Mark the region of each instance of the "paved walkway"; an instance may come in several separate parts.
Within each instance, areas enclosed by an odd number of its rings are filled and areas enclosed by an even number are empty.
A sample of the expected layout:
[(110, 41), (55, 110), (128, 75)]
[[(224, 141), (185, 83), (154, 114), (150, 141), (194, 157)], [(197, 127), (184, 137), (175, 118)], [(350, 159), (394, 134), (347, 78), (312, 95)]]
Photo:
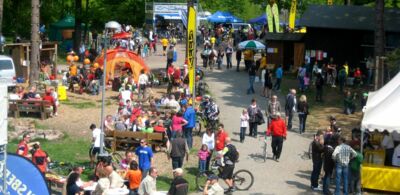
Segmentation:
[[(211, 93), (219, 106), (221, 111), (220, 118), (226, 129), (240, 152), (240, 161), (237, 165), (236, 171), (243, 168), (251, 171), (255, 177), (255, 181), (252, 187), (249, 191), (239, 192), (233, 194), (252, 194), (256, 195), (273, 194), (314, 194), (310, 189), (310, 181), (309, 181), (312, 165), (310, 160), (306, 157), (305, 153), (311, 140), (294, 132), (288, 132), (287, 140), (283, 143), (283, 150), (279, 163), (271, 159), (272, 153), (269, 139), (268, 146), (269, 159), (264, 163), (261, 157), (263, 144), (262, 139), (246, 137), (244, 143), (238, 142), (239, 138), (239, 127), (240, 123), (239, 119), (241, 111), (249, 105), (252, 98), (256, 98), (263, 111), (265, 110), (267, 99), (260, 96), (261, 83), (255, 84), (256, 94), (252, 95), (246, 95), (246, 91), (248, 86), (248, 75), (244, 72), (236, 72), (236, 68), (228, 70), (223, 66), (224, 70), (205, 71), (206, 75), (206, 80), (210, 88)], [(158, 55), (145, 59), (151, 68), (165, 68), (166, 58)], [(182, 65), (184, 58), (184, 46), (178, 46), (178, 65)], [(259, 126), (259, 135), (266, 130), (266, 124)], [(296, 129), (298, 124), (296, 115), (294, 118), (294, 128)], [(283, 95), (280, 95), (281, 104), (284, 105)], [(197, 60), (201, 65), (201, 58)], [(242, 63), (241, 68), (245, 67)], [(233, 64), (236, 64), (235, 59)]]

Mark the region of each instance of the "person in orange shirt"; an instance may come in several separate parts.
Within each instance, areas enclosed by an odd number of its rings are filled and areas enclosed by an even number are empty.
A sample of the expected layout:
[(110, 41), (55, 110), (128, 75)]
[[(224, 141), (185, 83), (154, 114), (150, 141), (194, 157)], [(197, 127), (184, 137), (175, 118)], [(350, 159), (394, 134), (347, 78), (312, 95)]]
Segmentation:
[(138, 194), (138, 189), (140, 185), (142, 178), (142, 174), (138, 167), (138, 163), (134, 160), (130, 163), (130, 170), (126, 173), (125, 178), (126, 179), (129, 181), (129, 186), (130, 194)]

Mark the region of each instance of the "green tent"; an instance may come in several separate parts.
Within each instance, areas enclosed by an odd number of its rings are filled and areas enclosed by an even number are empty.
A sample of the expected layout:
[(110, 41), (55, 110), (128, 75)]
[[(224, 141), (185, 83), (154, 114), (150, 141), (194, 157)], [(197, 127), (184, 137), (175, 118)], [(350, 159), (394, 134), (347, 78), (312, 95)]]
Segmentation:
[[(63, 33), (67, 33), (65, 31), (73, 32), (75, 25), (75, 17), (70, 15), (67, 15), (67, 16), (60, 20), (50, 25), (50, 28), (49, 37), (51, 41), (62, 41), (64, 40), (63, 35)], [(83, 24), (82, 22), (82, 28), (86, 27), (85, 26), (84, 22)]]

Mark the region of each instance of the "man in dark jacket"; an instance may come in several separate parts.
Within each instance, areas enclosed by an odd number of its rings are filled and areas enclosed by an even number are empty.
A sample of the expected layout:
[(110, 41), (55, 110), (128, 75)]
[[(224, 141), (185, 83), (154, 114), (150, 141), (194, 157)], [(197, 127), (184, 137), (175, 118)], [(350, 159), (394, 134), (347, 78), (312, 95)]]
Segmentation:
[(186, 161), (188, 161), (189, 153), (189, 149), (186, 141), (183, 137), (182, 139), (182, 134), (181, 132), (177, 132), (176, 134), (176, 138), (172, 140), (169, 147), (168, 148), (168, 159), (172, 158), (172, 167), (173, 169), (180, 168), (183, 166), (183, 160), (186, 154)]
[(334, 166), (334, 161), (332, 158), (332, 154), (336, 145), (337, 145), (337, 136), (333, 135), (330, 139), (326, 140), (324, 148), (323, 163), (323, 169), (325, 173), (323, 179), (323, 193), (324, 195), (328, 195), (332, 194), (329, 189), (330, 181), (333, 172)]
[(323, 159), (322, 158), (322, 154), (324, 150), (324, 143), (323, 134), (321, 130), (319, 130), (315, 136), (313, 141), (312, 144), (312, 155), (313, 169), (311, 175), (311, 188), (314, 190), (321, 190), (318, 186), (318, 181), (322, 166)]
[(241, 50), (237, 49), (236, 52), (237, 67), (236, 71), (239, 72), (239, 68), (240, 62), (242, 58), (242, 54)]
[(286, 97), (285, 111), (287, 123), (287, 129), (290, 130), (292, 129), (292, 123), (293, 115), (296, 110), (297, 104), (296, 94), (296, 90), (294, 89), (290, 89), (290, 91), (288, 95)]
[(186, 195), (188, 194), (188, 190), (189, 184), (188, 186), (188, 181), (183, 178), (183, 170), (182, 168), (178, 168), (173, 170), (174, 179), (173, 180), (171, 183), (168, 193), (168, 195)]

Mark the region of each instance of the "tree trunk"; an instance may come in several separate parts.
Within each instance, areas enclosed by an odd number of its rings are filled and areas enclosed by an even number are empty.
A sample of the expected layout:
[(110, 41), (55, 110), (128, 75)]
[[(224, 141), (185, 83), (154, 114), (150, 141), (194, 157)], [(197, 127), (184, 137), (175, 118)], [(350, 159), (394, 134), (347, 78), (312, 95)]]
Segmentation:
[(1, 41), (2, 33), (2, 29), (3, 13), (3, 8), (4, 0), (0, 0), (0, 50), (2, 51), (0, 51), (2, 54), (3, 50), (3, 42)]
[[(384, 0), (375, 0), (375, 10), (376, 14), (375, 23), (375, 43), (374, 52), (375, 58), (380, 58), (384, 56), (385, 52), (385, 41), (384, 20)], [(376, 67), (377, 68), (376, 73), (378, 83), (375, 83), (379, 89), (383, 84), (383, 72), (384, 74), (382, 59), (377, 61), (381, 63), (378, 63)]]
[(32, 0), (31, 3), (32, 3), (31, 24), (31, 49), (30, 62), (29, 69), (30, 67), (29, 80), (29, 85), (32, 86), (36, 86), (35, 81), (38, 81), (39, 77), (40, 54), (40, 37), (39, 33), (40, 13), (40, 0)]
[(81, 35), (82, 27), (81, 29), (82, 17), (82, 0), (75, 0), (75, 25), (74, 29), (73, 46), (74, 50), (78, 55), (79, 53), (79, 49), (81, 42)]
[(86, 0), (85, 16), (86, 21), (85, 19), (84, 37), (83, 40), (85, 42), (87, 37), (88, 31), (89, 18), (88, 14), (89, 8), (89, 4), (90, 0)]

